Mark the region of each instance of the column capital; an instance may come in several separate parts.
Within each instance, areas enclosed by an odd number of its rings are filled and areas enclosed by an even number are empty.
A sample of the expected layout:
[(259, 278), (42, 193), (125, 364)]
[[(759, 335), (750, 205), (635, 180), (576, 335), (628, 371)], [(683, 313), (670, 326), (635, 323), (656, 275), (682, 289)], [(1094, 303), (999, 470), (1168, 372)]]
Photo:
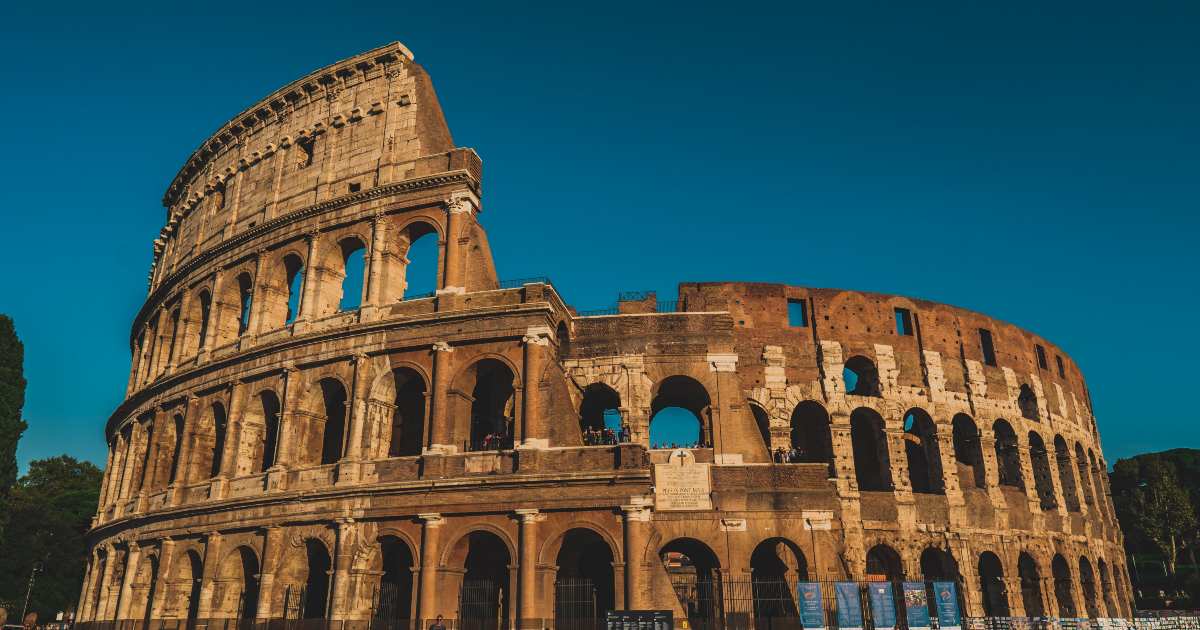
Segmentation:
[(367, 363), (371, 358), (368, 354), (364, 352), (354, 354), (351, 358), (351, 362), (356, 365), (363, 364)]
[(439, 341), (432, 344), (431, 350), (436, 353), (439, 352), (444, 352), (448, 353), (454, 351), (454, 348), (447, 342), (443, 341)]
[(625, 505), (620, 506), (622, 515), (626, 522), (650, 522), (652, 513), (648, 506), (637, 504)]
[(444, 522), (443, 516), (439, 513), (421, 513), (417, 515), (418, 520), (422, 521), (425, 526), (430, 527), (434, 527), (442, 525)]
[(706, 358), (712, 372), (735, 372), (737, 367), (738, 357), (737, 353), (709, 353)]
[(480, 203), (479, 199), (472, 193), (468, 191), (457, 191), (450, 194), (450, 197), (444, 201), (448, 212), (452, 214), (468, 214), (473, 213), (479, 209)]
[(524, 524), (534, 523), (541, 520), (539, 509), (528, 508), (530, 509), (520, 509), (514, 510), (514, 514), (517, 520)]

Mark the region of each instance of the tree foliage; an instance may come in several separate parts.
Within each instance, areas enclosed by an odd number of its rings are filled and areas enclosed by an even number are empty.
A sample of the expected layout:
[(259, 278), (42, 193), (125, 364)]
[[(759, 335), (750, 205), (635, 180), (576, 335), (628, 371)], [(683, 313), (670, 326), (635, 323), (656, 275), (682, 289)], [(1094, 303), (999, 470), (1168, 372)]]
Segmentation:
[(8, 505), (12, 488), (17, 476), (16, 448), (19, 440), (26, 427), (22, 415), (26, 382), (23, 376), (23, 346), (16, 334), (12, 319), (6, 315), (0, 314), (0, 539), (2, 539), (10, 510)]
[(1200, 542), (1200, 449), (1174, 449), (1167, 451), (1140, 455), (1117, 461), (1110, 477), (1114, 506), (1126, 537), (1126, 547), (1133, 553), (1161, 554), (1170, 573), (1174, 574), (1180, 553), (1186, 552), (1195, 565), (1195, 548)]
[(42, 568), (37, 578), (30, 602), (30, 610), (37, 611), (41, 620), (52, 619), (55, 613), (71, 609), (79, 596), (86, 557), (85, 537), (98, 503), (102, 473), (95, 465), (64, 455), (31, 462), (28, 472), (14, 486), (10, 502), (11, 522), (4, 538), (0, 543), (0, 561), (5, 569), (0, 572), (0, 599), (23, 601), (31, 571), (38, 562)]

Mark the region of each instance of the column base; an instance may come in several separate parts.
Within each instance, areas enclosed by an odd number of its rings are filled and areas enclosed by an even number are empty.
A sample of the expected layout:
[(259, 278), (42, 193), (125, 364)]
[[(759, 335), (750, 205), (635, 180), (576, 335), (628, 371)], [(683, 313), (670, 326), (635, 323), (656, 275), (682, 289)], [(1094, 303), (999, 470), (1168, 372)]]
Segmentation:
[(457, 446), (452, 444), (431, 444), (430, 446), (422, 450), (422, 455), (452, 455), (458, 452)]
[(229, 482), (228, 478), (221, 476), (215, 478), (211, 480), (209, 498), (211, 500), (217, 500), (224, 499), (227, 493)]
[(342, 460), (337, 464), (335, 485), (350, 485), (358, 482), (361, 470), (360, 462), (356, 460)]
[(435, 294), (436, 296), (451, 295), (461, 295), (466, 293), (465, 287), (448, 286), (441, 289), (436, 290)]
[(266, 479), (265, 490), (269, 492), (274, 491), (282, 491), (286, 489), (287, 483), (287, 470), (281, 467), (276, 466), (271, 468), (267, 472)]
[(546, 438), (527, 438), (514, 448), (519, 450), (526, 449), (549, 449), (549, 440)]

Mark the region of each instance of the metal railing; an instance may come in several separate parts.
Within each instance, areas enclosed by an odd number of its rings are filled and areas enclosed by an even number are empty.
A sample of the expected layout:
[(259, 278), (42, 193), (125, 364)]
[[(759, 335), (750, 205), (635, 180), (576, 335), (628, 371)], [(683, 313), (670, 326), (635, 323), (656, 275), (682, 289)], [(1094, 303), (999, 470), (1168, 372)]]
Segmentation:
[(534, 276), (530, 277), (501, 280), (499, 282), (499, 288), (504, 289), (519, 288), (527, 284), (545, 284), (552, 285), (550, 278), (545, 276)]

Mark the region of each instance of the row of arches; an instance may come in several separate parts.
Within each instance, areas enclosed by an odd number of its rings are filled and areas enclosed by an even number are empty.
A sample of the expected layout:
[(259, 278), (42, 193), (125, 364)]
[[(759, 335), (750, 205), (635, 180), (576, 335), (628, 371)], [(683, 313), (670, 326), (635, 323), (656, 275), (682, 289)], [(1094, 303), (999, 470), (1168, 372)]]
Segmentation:
[(445, 258), (441, 253), (440, 228), (431, 221), (418, 220), (403, 224), (383, 246), (381, 270), (374, 279), (378, 287), (370, 287), (370, 235), (353, 230), (311, 239), (308, 245), (291, 244), (220, 273), (217, 279), (171, 302), (151, 318), (134, 343), (130, 388), (152, 381), (180, 359), (194, 357), (202, 351), (224, 346), (249, 333), (263, 334), (292, 325), (299, 318), (316, 320), (341, 312), (355, 311), (368, 302), (372, 292), (377, 293), (374, 302), (381, 305), (436, 290)]

